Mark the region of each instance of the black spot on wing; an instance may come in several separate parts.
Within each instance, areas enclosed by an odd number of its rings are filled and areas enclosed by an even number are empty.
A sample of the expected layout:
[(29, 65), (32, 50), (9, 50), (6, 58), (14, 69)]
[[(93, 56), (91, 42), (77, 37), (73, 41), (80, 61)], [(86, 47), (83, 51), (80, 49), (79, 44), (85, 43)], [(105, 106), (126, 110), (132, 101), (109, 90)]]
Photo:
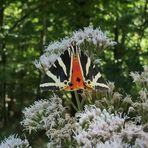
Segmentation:
[(70, 81), (69, 86), (73, 86), (73, 85)]
[(80, 82), (81, 80), (78, 76), (76, 79), (77, 82)]

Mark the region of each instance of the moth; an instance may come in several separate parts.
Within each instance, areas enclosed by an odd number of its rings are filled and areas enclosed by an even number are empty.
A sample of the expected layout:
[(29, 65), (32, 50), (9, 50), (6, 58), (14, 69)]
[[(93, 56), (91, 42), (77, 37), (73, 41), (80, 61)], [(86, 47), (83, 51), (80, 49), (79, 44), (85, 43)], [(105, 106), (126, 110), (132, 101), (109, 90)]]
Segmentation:
[(73, 45), (68, 48), (68, 49), (64, 51), (64, 53), (60, 55), (60, 57), (56, 60), (52, 66), (50, 66), (42, 80), (40, 86), (43, 90), (63, 90), (67, 91), (80, 90), (87, 90), (108, 89), (108, 87), (105, 81), (98, 70), (97, 66), (94, 64), (92, 62), (89, 56), (88, 56), (81, 50), (79, 46)]

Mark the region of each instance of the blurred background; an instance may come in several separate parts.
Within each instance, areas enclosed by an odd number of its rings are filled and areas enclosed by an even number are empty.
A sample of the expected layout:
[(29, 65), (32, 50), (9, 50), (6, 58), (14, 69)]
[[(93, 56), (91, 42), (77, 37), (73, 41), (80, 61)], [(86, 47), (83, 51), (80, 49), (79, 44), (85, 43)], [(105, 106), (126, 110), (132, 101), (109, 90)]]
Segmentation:
[[(22, 128), (19, 124), (23, 117), (21, 112), (23, 108), (30, 105), (36, 100), (43, 98), (39, 88), (41, 74), (35, 67), (33, 63), (34, 59), (38, 59), (50, 42), (70, 35), (74, 31), (90, 25), (96, 27), (100, 27), (102, 31), (106, 31), (108, 37), (112, 38), (117, 44), (116, 46), (107, 49), (102, 53), (99, 56), (102, 62), (102, 71), (107, 80), (115, 82), (115, 86), (120, 89), (124, 93), (134, 93), (132, 89), (132, 79), (130, 76), (130, 71), (142, 71), (143, 67), (141, 66), (148, 64), (148, 8), (148, 0), (114, 0), (110, 1), (104, 0), (0, 0), (0, 140), (6, 136), (13, 133), (22, 133)], [(43, 133), (39, 133), (38, 137)]]

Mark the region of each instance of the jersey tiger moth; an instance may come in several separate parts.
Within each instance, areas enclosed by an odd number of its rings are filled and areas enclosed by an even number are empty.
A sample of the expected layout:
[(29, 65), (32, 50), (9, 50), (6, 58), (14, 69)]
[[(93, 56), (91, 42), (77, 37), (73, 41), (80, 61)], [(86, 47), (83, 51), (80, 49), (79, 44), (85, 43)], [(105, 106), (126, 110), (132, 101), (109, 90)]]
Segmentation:
[(98, 70), (96, 65), (92, 63), (91, 59), (82, 51), (81, 50), (79, 46), (73, 45), (74, 46), (70, 46), (67, 50), (65, 50), (63, 54), (61, 54), (59, 58), (55, 61), (53, 65), (50, 66), (45, 75), (40, 85), (40, 87), (44, 90), (63, 90), (67, 91), (80, 90), (91, 90), (104, 89), (108, 89), (108, 87), (105, 81)]

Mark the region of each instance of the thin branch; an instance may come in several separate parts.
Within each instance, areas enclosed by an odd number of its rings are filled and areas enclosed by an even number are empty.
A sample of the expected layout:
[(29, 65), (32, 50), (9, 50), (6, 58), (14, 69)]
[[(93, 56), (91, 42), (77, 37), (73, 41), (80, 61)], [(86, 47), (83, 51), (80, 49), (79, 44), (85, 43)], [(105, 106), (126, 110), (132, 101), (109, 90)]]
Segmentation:
[(31, 12), (29, 12), (23, 16), (15, 22), (13, 26), (10, 28), (8, 32), (10, 33), (12, 31), (18, 26), (22, 23), (21, 22), (31, 14)]
[(21, 25), (21, 24), (25, 18), (26, 19), (31, 13), (33, 13), (35, 9), (39, 7), (39, 5), (36, 6), (32, 8), (30, 8), (30, 10), (20, 18), (16, 21), (10, 29), (9, 28), (8, 34), (12, 31), (18, 26)]

